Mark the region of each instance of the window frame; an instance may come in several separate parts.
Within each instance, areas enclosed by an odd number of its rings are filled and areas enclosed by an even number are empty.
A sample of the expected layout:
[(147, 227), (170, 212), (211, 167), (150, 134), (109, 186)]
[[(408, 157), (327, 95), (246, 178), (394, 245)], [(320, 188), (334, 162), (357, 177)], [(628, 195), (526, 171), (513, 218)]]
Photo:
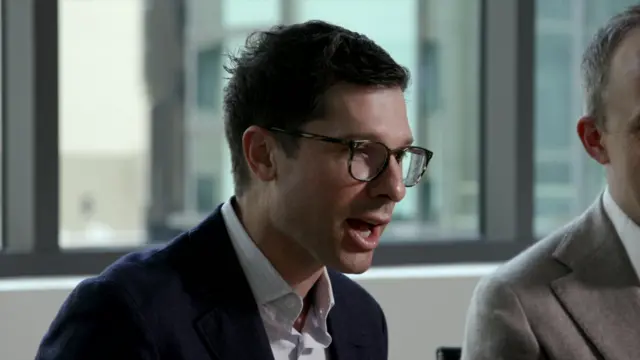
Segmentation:
[[(3, 141), (2, 164), (2, 248), (0, 252), (0, 277), (93, 275), (100, 272), (118, 258), (135, 249), (61, 249), (58, 243), (59, 225), (59, 162), (58, 149), (59, 119), (58, 0), (39, 1), (33, 0), (8, 1), (2, 0), (2, 137)], [(481, 6), (480, 59), (480, 122), (478, 159), (479, 163), (479, 239), (453, 239), (407, 244), (390, 242), (381, 244), (375, 256), (374, 266), (493, 262), (505, 261), (535, 242), (533, 231), (534, 147), (533, 141), (535, 14), (535, 0), (483, 0)], [(283, 15), (286, 23), (292, 17), (290, 7), (284, 6)], [(428, 0), (418, 0), (421, 15), (427, 7)], [(282, 0), (285, 5), (292, 0)]]

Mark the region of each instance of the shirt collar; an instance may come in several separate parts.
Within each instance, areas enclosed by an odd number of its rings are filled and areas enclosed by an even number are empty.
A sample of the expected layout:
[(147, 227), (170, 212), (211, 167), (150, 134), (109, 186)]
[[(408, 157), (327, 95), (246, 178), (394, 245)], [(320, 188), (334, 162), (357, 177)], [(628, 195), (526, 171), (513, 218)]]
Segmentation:
[(615, 201), (611, 195), (608, 187), (603, 194), (603, 206), (615, 229), (622, 243), (636, 273), (640, 275), (640, 226), (628, 217)]
[[(258, 304), (263, 305), (276, 300), (294, 292), (256, 245), (250, 237), (239, 219), (233, 207), (234, 198), (232, 198), (223, 204), (221, 211), (231, 240), (250, 287)], [(314, 302), (314, 309), (319, 318), (326, 320), (329, 311), (335, 303), (330, 279), (326, 267), (316, 285)]]

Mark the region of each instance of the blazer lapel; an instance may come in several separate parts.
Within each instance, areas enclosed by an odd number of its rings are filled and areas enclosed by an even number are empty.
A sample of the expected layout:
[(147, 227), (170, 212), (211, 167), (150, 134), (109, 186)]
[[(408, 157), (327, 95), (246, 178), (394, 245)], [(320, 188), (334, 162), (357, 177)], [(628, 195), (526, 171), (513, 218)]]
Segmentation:
[(352, 342), (348, 335), (351, 329), (347, 320), (342, 316), (345, 314), (335, 314), (336, 306), (331, 313), (328, 320), (328, 328), (332, 338), (332, 341), (330, 347), (330, 359), (335, 360), (341, 360), (362, 359), (357, 355), (360, 351), (360, 344)]
[(640, 359), (640, 283), (627, 255), (622, 243), (604, 210), (600, 199), (585, 215), (580, 227), (558, 247), (553, 256), (572, 270), (569, 274), (554, 281), (551, 286), (555, 294), (585, 335), (605, 358), (611, 360)]
[(272, 352), (260, 317), (244, 306), (238, 306), (234, 308), (217, 309), (210, 312), (197, 322), (197, 327), (204, 341), (208, 344), (208, 348), (215, 357), (220, 360), (234, 359), (261, 360), (274, 360)]
[(328, 327), (332, 340), (330, 347), (330, 360), (365, 360), (370, 359), (368, 352), (368, 347), (371, 337), (368, 333), (368, 329), (360, 325), (358, 319), (370, 316), (368, 313), (360, 313), (360, 308), (357, 303), (353, 303), (352, 299), (346, 295), (342, 288), (342, 279), (338, 279), (331, 269), (329, 272), (331, 278), (334, 294), (335, 304), (330, 313), (328, 319)]
[(195, 322), (195, 328), (211, 354), (212, 358), (221, 360), (234, 359), (259, 360), (273, 360), (273, 354), (254, 298), (230, 239), (219, 206), (210, 217), (189, 233), (188, 256), (183, 256), (189, 260), (189, 282), (195, 289), (195, 298), (202, 308), (202, 315)]

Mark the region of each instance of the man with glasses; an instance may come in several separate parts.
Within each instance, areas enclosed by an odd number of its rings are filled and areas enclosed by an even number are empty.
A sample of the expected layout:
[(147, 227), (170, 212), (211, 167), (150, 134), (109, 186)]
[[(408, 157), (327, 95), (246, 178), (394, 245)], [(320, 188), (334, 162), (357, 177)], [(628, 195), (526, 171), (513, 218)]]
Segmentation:
[(69, 297), (40, 346), (37, 359), (192, 359), (295, 359), (386, 360), (388, 352), (386, 320), (378, 303), (362, 288), (340, 273), (362, 273), (371, 266), (373, 254), (398, 202), (404, 198), (406, 188), (418, 184), (433, 153), (413, 144), (413, 136), (408, 123), (404, 95), (410, 73), (367, 37), (324, 22), (314, 21), (290, 26), (280, 26), (250, 36), (242, 53), (232, 58), (224, 100), (226, 134), (231, 155), (236, 194), (197, 227), (158, 250), (137, 253), (120, 260), (101, 275), (83, 282)]

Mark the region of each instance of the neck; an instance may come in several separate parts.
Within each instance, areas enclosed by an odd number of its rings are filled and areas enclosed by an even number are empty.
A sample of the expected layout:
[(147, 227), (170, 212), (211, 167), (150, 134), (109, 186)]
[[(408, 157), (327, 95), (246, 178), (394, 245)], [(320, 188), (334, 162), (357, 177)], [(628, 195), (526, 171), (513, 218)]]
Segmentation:
[(636, 199), (633, 192), (625, 189), (621, 189), (616, 186), (609, 186), (609, 191), (612, 198), (618, 206), (625, 214), (628, 217), (636, 224), (640, 225), (640, 213), (638, 210), (640, 205)]
[(311, 289), (322, 274), (324, 267), (320, 264), (303, 248), (296, 242), (288, 237), (273, 226), (268, 216), (269, 212), (262, 202), (247, 201), (246, 197), (237, 198), (233, 205), (236, 213), (250, 237), (280, 275), (300, 297), (305, 298)]

